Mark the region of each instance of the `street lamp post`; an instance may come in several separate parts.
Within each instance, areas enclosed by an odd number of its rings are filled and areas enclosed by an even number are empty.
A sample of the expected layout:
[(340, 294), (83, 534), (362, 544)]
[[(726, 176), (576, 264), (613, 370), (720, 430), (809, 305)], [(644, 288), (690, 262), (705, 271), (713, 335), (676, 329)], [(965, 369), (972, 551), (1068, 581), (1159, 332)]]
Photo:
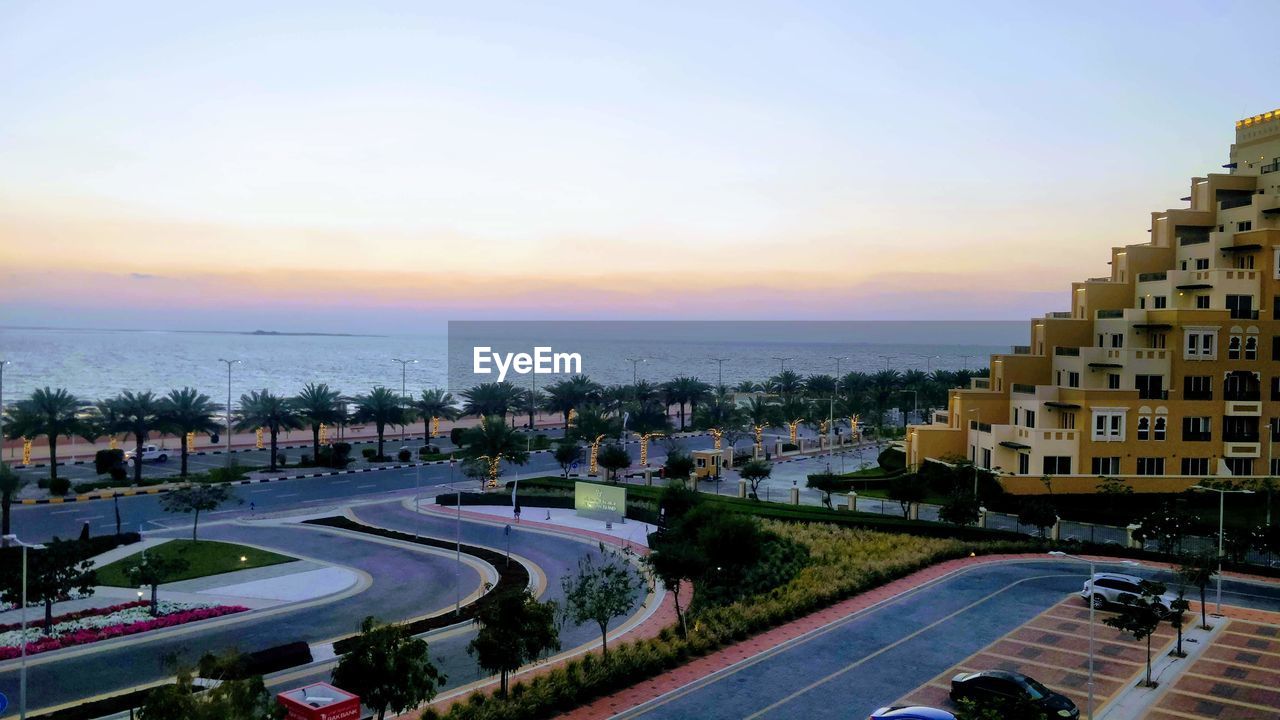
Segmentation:
[(22, 585), (20, 613), (21, 632), (19, 702), (19, 720), (26, 720), (27, 652), (27, 642), (25, 634), (27, 626), (26, 612), (28, 600), (27, 596), (28, 580), (28, 549), (41, 550), (45, 547), (40, 544), (29, 544), (22, 541), (14, 534), (3, 536), (7, 544), (16, 544), (22, 547)]
[(785, 371), (785, 364), (788, 360), (792, 360), (792, 357), (773, 357), (772, 359), (776, 360), (780, 362), (780, 373)]
[(718, 370), (718, 376), (717, 389), (722, 389), (724, 388), (722, 371), (723, 363), (730, 358), (712, 357), (711, 360), (717, 362)]
[[(407, 402), (406, 391), (407, 365), (419, 362), (415, 359), (403, 359), (393, 358), (393, 361), (401, 364), (402, 370), (402, 385), (401, 400), (402, 404)], [(401, 442), (404, 443), (406, 436), (406, 424), (402, 422), (401, 429)]]
[[(834, 423), (834, 401), (840, 379), (841, 364), (843, 360), (849, 359), (848, 356), (830, 356), (828, 357), (836, 362), (835, 384), (831, 395), (829, 399), (829, 412), (827, 437), (828, 445), (832, 456), (836, 455), (832, 439), (832, 435)], [(851, 434), (854, 429), (851, 428)]]
[(638, 373), (637, 369), (638, 363), (645, 362), (646, 358), (640, 357), (634, 358), (626, 358), (626, 360), (632, 363), (633, 369), (633, 380), (632, 384), (633, 390), (638, 383)]
[(3, 399), (3, 377), (4, 367), (11, 363), (6, 360), (0, 360), (0, 460), (3, 460), (3, 450), (4, 438), (3, 427), (4, 417), (3, 412), (4, 408)]
[(1190, 489), (1201, 491), (1208, 491), (1217, 492), (1220, 498), (1218, 544), (1218, 565), (1216, 579), (1216, 614), (1221, 615), (1222, 569), (1222, 560), (1224, 553), (1224, 522), (1225, 494), (1231, 493), (1244, 494), (1253, 494), (1252, 490), (1217, 488), (1199, 485), (1195, 485)]
[(230, 467), (231, 458), (232, 424), (231, 426), (232, 403), (231, 399), (232, 395), (231, 377), (232, 375), (232, 366), (241, 362), (240, 360), (229, 360), (220, 358), (219, 361), (225, 363), (227, 367), (227, 403), (225, 408), (226, 420), (226, 464)]

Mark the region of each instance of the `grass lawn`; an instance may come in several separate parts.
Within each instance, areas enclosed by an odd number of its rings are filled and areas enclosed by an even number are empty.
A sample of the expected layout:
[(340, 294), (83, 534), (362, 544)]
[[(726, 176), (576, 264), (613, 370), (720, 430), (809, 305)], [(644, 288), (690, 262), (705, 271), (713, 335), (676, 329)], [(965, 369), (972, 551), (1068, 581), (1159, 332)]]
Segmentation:
[[(164, 578), (166, 583), (293, 561), (295, 558), (237, 544), (214, 541), (173, 540), (145, 551), (150, 556), (160, 556), (168, 559), (181, 558), (189, 564), (186, 570)], [(124, 573), (126, 566), (138, 560), (139, 556), (135, 555), (109, 564), (97, 569), (99, 585), (118, 587), (136, 587)]]
[[(859, 496), (889, 499), (888, 490), (883, 488), (859, 490)], [(948, 496), (939, 494), (929, 493), (922, 502), (929, 504), (938, 505), (940, 506), (946, 504), (949, 500)]]

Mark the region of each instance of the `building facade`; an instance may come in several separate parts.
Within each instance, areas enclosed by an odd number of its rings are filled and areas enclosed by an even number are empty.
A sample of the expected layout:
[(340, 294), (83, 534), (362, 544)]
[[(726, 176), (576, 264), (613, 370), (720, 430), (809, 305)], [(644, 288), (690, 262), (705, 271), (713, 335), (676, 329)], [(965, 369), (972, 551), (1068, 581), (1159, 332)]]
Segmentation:
[(1053, 492), (1093, 492), (1100, 478), (1123, 478), (1136, 492), (1180, 491), (1210, 476), (1280, 477), (1280, 341), (1280, 109), (1240, 121), (1224, 172), (1193, 178), (1185, 207), (1152, 213), (1149, 242), (1111, 249), (1110, 275), (1072, 284), (1069, 309), (1031, 320), (1029, 344), (990, 358), (990, 378), (975, 379), (971, 388), (951, 390), (946, 411), (938, 411), (930, 424), (910, 426), (905, 445), (908, 464), (914, 468), (927, 461), (966, 459), (996, 472), (1008, 492), (1045, 493), (1044, 476), (1051, 476)]

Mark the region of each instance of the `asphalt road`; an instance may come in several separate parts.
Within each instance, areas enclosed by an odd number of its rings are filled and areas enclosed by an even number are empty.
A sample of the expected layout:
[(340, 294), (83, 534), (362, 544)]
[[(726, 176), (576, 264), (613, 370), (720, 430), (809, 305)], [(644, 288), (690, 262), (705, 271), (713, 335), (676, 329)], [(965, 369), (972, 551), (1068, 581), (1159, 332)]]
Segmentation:
[[(1087, 572), (1080, 563), (1061, 561), (1034, 562), (977, 566), (852, 615), (720, 671), (614, 717), (653, 720), (669, 718), (859, 718), (903, 696), (1079, 589)], [(1280, 587), (1228, 582), (1224, 584), (1224, 603), (1280, 611)], [(1158, 577), (1162, 574), (1127, 567), (1124, 571)]]

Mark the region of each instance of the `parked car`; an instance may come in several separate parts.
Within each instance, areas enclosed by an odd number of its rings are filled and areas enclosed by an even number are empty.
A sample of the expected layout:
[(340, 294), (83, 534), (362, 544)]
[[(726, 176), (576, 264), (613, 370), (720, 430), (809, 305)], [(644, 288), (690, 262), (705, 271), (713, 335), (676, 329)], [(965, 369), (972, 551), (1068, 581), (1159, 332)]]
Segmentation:
[(1002, 671), (984, 671), (973, 673), (959, 673), (952, 678), (950, 696), (953, 702), (969, 699), (977, 702), (990, 701), (1025, 702), (1038, 708), (1051, 718), (1062, 718), (1073, 719), (1079, 717), (1079, 710), (1071, 699), (1049, 689), (1037, 681), (1021, 673)]
[[(1128, 604), (1141, 595), (1142, 578), (1130, 575), (1113, 573), (1095, 573), (1091, 579), (1084, 582), (1080, 595), (1086, 602), (1092, 602), (1095, 608), (1103, 608), (1110, 604)], [(1157, 612), (1161, 615), (1167, 614), (1177, 595), (1167, 592), (1161, 595), (1156, 605)]]
[(881, 708), (875, 711), (869, 716), (867, 720), (955, 720), (955, 716), (947, 711), (930, 707), (916, 706), (894, 706)]
[[(142, 449), (141, 462), (158, 462), (162, 463), (167, 461), (167, 451), (154, 445), (144, 445)], [(137, 462), (136, 454), (135, 450), (130, 450), (125, 453), (125, 462)]]

